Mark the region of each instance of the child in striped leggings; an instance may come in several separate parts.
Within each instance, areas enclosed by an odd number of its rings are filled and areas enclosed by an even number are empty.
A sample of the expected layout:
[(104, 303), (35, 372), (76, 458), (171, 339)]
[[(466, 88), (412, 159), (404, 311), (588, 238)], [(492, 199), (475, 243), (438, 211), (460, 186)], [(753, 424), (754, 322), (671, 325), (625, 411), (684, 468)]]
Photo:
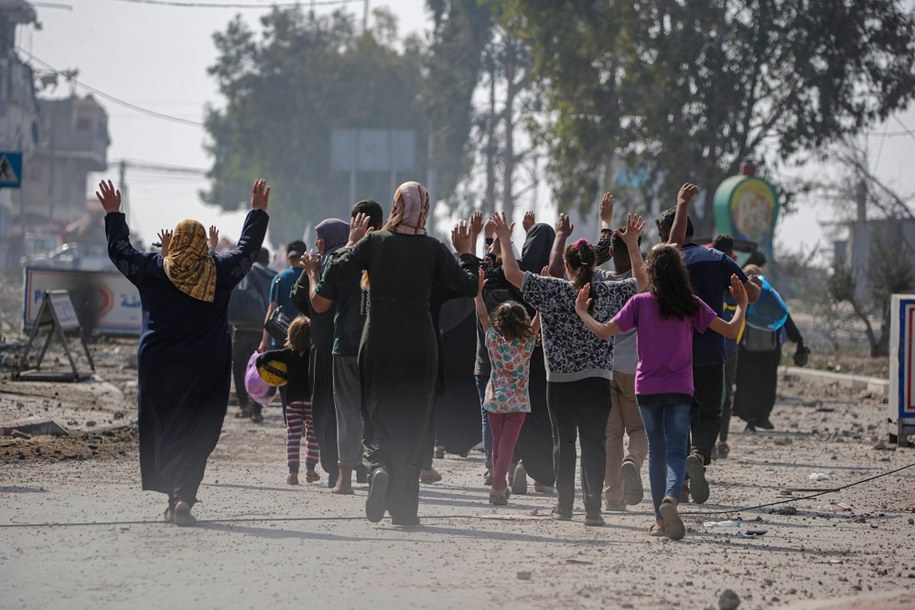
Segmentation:
[(321, 476), (314, 470), (319, 460), (319, 449), (314, 430), (312, 414), (311, 392), (308, 378), (309, 352), (311, 346), (309, 318), (300, 314), (290, 323), (284, 348), (265, 352), (258, 357), (257, 364), (259, 370), (263, 367), (270, 367), (273, 374), (283, 376), (282, 365), (285, 365), (285, 376), (286, 406), (284, 415), (286, 423), (287, 437), (286, 441), (288, 473), (287, 484), (298, 485), (298, 475), (300, 463), (300, 446), (304, 428), (306, 443), (306, 482), (313, 482), (319, 480)]
[(300, 446), (304, 428), (306, 443), (306, 482), (313, 482), (319, 480), (320, 476), (315, 469), (320, 457), (318, 444), (314, 430), (312, 412), (312, 403), (308, 401), (289, 401), (286, 407), (286, 427), (287, 433), (286, 442), (289, 473), (286, 483), (297, 486), (300, 461)]

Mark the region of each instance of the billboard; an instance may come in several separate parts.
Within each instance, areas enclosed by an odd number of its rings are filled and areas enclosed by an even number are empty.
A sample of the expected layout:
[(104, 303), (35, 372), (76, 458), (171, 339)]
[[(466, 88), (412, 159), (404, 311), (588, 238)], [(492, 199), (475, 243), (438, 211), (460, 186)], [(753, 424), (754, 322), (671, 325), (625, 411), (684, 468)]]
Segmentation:
[(45, 292), (52, 290), (68, 290), (83, 331), (95, 330), (106, 333), (139, 335), (142, 322), (142, 307), (138, 289), (119, 272), (102, 272), (26, 267), (24, 271), (23, 294), (23, 329), (31, 329), (39, 310)]

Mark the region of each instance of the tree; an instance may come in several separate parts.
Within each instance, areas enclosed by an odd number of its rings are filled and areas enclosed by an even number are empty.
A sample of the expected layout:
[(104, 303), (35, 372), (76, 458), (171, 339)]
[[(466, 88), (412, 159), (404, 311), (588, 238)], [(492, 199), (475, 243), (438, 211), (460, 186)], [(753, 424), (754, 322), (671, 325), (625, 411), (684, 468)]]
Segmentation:
[[(509, 0), (514, 32), (531, 44), (535, 72), (552, 120), (541, 135), (551, 148), (550, 171), (558, 186), (557, 198), (565, 209), (577, 204), (586, 210), (596, 198), (602, 168), (615, 157), (631, 168), (649, 167), (655, 178), (646, 182), (670, 197), (684, 180), (700, 183), (709, 196), (724, 177), (735, 173), (741, 160), (751, 155), (775, 162), (799, 152), (815, 150), (843, 136), (856, 133), (908, 104), (915, 93), (915, 19), (895, 1), (757, 0), (736, 3), (723, 0), (647, 0), (639, 3), (591, 1)], [(713, 222), (712, 197), (706, 196), (696, 232), (710, 230)]]
[(473, 148), (469, 141), (474, 117), (473, 95), (480, 80), (483, 54), (493, 23), (489, 7), (477, 0), (427, 0), (427, 5), (432, 12), (434, 24), (431, 43), (425, 65), (426, 75), (423, 92), (428, 122), (432, 127), (430, 141), (430, 163), (436, 171), (436, 185), (427, 185), (437, 190), (433, 194), (436, 198), (447, 199), (453, 194), (458, 184), (470, 171), (472, 166)]
[[(271, 236), (282, 241), (302, 236), (305, 227), (327, 217), (345, 217), (351, 205), (348, 172), (332, 172), (330, 163), (331, 133), (334, 128), (414, 129), (417, 133), (417, 171), (395, 177), (401, 181), (424, 175), (427, 132), (421, 97), (424, 50), (416, 39), (407, 39), (398, 50), (395, 18), (384, 10), (376, 9), (373, 29), (358, 33), (352, 15), (339, 11), (321, 18), (297, 8), (275, 9), (261, 20), (263, 31), (260, 40), (239, 16), (213, 37), (220, 55), (210, 70), (227, 102), (224, 109), (209, 109), (206, 126), (210, 141), (207, 149), (213, 159), (210, 190), (200, 194), (204, 201), (232, 209), (247, 198), (252, 180), (263, 175), (273, 185)], [(389, 173), (359, 174), (357, 197), (387, 201), (392, 196)]]

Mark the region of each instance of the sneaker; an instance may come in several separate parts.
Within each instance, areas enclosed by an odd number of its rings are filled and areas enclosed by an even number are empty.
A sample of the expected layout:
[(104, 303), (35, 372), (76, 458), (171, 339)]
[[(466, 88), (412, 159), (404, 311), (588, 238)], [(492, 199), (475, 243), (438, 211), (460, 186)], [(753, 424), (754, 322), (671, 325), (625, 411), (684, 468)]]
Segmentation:
[(621, 473), (624, 485), (624, 497), (626, 505), (635, 505), (640, 503), (644, 496), (644, 491), (639, 469), (635, 463), (631, 460), (624, 460), (621, 469)]
[(728, 458), (730, 450), (728, 443), (720, 443), (714, 447), (717, 451), (717, 459), (724, 459)]
[(386, 498), (389, 482), (389, 476), (387, 470), (382, 467), (375, 470), (372, 476), (368, 496), (366, 502), (365, 509), (366, 517), (370, 522), (375, 523), (379, 522), (384, 516), (386, 508)]
[(526, 470), (523, 464), (519, 462), (515, 468), (511, 486), (511, 492), (517, 495), (523, 495), (527, 494), (527, 475)]
[(701, 504), (707, 501), (710, 493), (709, 486), (705, 476), (705, 467), (701, 458), (698, 454), (693, 453), (688, 456), (686, 460), (687, 474), (689, 478), (689, 490), (694, 502)]

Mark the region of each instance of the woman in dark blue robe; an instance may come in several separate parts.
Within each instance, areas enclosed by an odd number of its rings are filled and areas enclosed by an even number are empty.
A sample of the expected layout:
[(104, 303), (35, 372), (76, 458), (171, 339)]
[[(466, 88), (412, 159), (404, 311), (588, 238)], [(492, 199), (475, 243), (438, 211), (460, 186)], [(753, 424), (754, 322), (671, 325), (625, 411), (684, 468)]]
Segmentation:
[[(163, 254), (138, 252), (131, 244), (124, 214), (120, 212), (120, 192), (104, 181), (96, 194), (107, 213), (105, 220), (109, 257), (122, 274), (138, 288), (142, 304), (142, 328), (138, 351), (138, 419), (142, 489), (162, 492), (169, 496), (166, 520), (182, 527), (196, 523), (189, 510), (196, 501), (208, 457), (217, 444), (227, 408), (231, 375), (231, 344), (227, 320), (227, 307), (231, 291), (253, 265), (268, 225), (267, 205), (269, 190), (261, 179), (254, 184), (251, 210), (246, 218), (237, 249), (225, 254), (209, 255), (202, 226), (195, 221), (182, 221), (173, 234), (163, 233)], [(199, 238), (202, 233), (204, 240), (201, 252)]]

